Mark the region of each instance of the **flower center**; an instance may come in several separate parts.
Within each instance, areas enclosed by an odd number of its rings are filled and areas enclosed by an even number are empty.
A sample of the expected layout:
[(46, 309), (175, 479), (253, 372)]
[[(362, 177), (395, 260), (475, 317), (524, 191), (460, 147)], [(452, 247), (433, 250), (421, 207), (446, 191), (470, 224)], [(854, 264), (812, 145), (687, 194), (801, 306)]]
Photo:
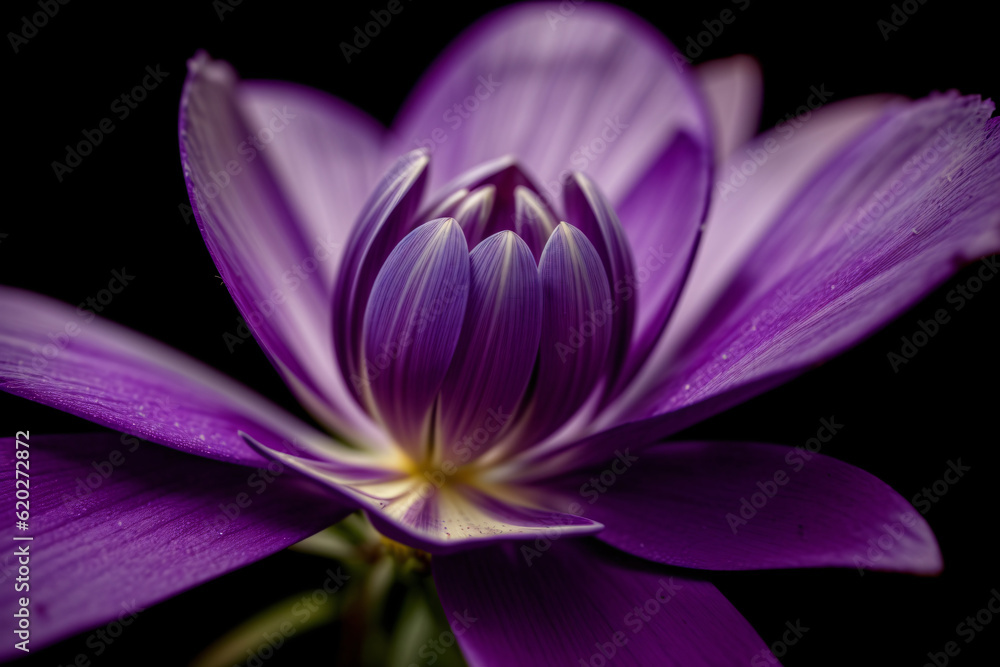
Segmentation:
[(415, 480), (425, 488), (418, 491), (422, 496), (430, 496), (436, 491), (443, 491), (447, 488), (470, 487), (482, 489), (481, 474), (481, 467), (473, 464), (465, 465), (454, 457), (454, 452), (428, 447), (420, 460), (407, 457), (404, 470), (411, 479)]

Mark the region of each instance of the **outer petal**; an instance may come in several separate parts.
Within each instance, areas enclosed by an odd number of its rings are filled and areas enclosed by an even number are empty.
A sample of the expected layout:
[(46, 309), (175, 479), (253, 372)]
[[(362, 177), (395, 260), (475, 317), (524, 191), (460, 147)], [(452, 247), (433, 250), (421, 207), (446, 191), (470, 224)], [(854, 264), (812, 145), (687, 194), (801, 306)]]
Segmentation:
[[(318, 258), (316, 268), (305, 262), (295, 277), (309, 281), (314, 271), (324, 293), (330, 296), (350, 230), (366, 199), (375, 187), (386, 165), (382, 156), (383, 128), (371, 117), (347, 103), (320, 91), (303, 86), (275, 81), (246, 81), (240, 83), (236, 91), (238, 101), (249, 126), (259, 129), (258, 143), (264, 148), (258, 154), (270, 167), (307, 241), (322, 239), (330, 252), (330, 257)], [(246, 158), (257, 153), (253, 142), (243, 147)]]
[(370, 196), (350, 233), (333, 294), (334, 337), (333, 342), (343, 377), (349, 378), (352, 391), (361, 400), (360, 352), (363, 318), (373, 284), (387, 257), (400, 240), (419, 222), (413, 215), (423, 193), (428, 158), (422, 151), (412, 151), (399, 157), (383, 177)]
[(419, 227), (400, 242), (388, 257), (373, 285), (364, 320), (362, 357), (365, 371), (363, 392), (371, 401), (373, 410), (395, 436), (397, 443), (416, 457), (428, 442), (433, 406), (452, 359), (462, 328), (468, 297), (470, 265), (468, 249), (462, 229), (454, 218), (442, 218)]
[[(858, 342), (909, 307), (966, 262), (1000, 248), (1000, 124), (987, 119), (993, 104), (949, 94), (889, 108), (881, 119), (847, 145), (758, 231), (762, 233), (735, 276), (718, 293), (716, 300), (699, 299), (684, 318), (678, 310), (663, 349), (629, 393), (594, 426), (600, 428), (660, 413), (654, 420), (622, 427), (618, 434), (654, 441), (786, 380)], [(690, 296), (713, 293), (693, 276)], [(749, 179), (743, 190), (752, 191), (757, 182)], [(887, 210), (878, 200), (893, 197)]]
[(955, 95), (942, 95), (923, 100), (888, 114), (826, 166), (774, 222), (673, 361), (670, 379), (655, 392), (654, 413), (670, 411), (762, 378), (805, 369), (850, 347), (910, 307), (964, 264), (1000, 248), (1000, 120), (986, 121), (994, 105)]
[[(347, 400), (344, 383), (338, 376), (330, 343), (331, 284), (327, 279), (339, 257), (339, 234), (316, 235), (316, 215), (322, 198), (308, 193), (303, 182), (287, 193), (282, 188), (315, 153), (289, 156), (288, 150), (301, 151), (303, 131), (315, 133), (317, 145), (343, 138), (346, 128), (357, 127), (356, 140), (361, 146), (372, 131), (369, 122), (359, 120), (359, 112), (347, 113), (330, 105), (322, 111), (310, 104), (264, 112), (259, 105), (267, 98), (255, 88), (242, 97), (236, 74), (227, 64), (211, 60), (202, 52), (189, 62), (189, 73), (182, 96), (179, 125), (181, 159), (188, 191), (202, 235), (222, 278), (259, 343), (302, 402), (324, 420), (351, 437), (367, 443), (379, 442), (380, 435), (356, 403)], [(270, 157), (257, 159), (271, 147), (266, 137), (279, 137)], [(369, 145), (359, 162), (362, 166), (371, 161)], [(322, 172), (340, 179), (344, 172)], [(341, 185), (331, 186), (331, 193), (340, 192)], [(345, 204), (339, 217), (350, 215)], [(319, 275), (307, 275), (310, 265)], [(298, 119), (304, 126), (293, 127)]]
[(660, 339), (677, 302), (694, 259), (703, 221), (707, 212), (710, 176), (709, 157), (687, 133), (679, 133), (629, 193), (619, 208), (619, 214), (628, 237), (635, 267), (633, 273), (614, 285), (614, 290), (624, 299), (635, 302), (636, 321), (628, 355), (619, 380), (618, 391), (633, 378)]
[(502, 232), (487, 239), (472, 251), (469, 299), (461, 334), (452, 363), (442, 386), (438, 412), (441, 451), (445, 455), (462, 446), (469, 447), (468, 441), (471, 437), (479, 449), (486, 450), (506, 425), (506, 418), (516, 411), (529, 381), (538, 353), (542, 314), (542, 298), (537, 269), (529, 247), (513, 232)]
[[(34, 539), (12, 543), (9, 551), (26, 546), (30, 554), (31, 649), (47, 645), (74, 633), (114, 620), (125, 620), (153, 604), (210, 579), (260, 559), (306, 537), (343, 518), (352, 508), (333, 501), (313, 484), (292, 474), (270, 471), (271, 484), (258, 496), (248, 484), (257, 473), (252, 469), (203, 460), (106, 432), (81, 435), (44, 436), (33, 434), (29, 437), (31, 507), (28, 531), (19, 534)], [(13, 507), (15, 498), (15, 444), (12, 438), (1, 440), (0, 493), (6, 506)], [(2, 572), (4, 613), (13, 613), (18, 596), (11, 581), (16, 574), (17, 560), (5, 559)], [(219, 506), (234, 505), (240, 493), (249, 493), (252, 503), (239, 508), (238, 517), (227, 516)], [(4, 659), (19, 654), (8, 640), (0, 653)]]
[(581, 489), (593, 489), (588, 482), (609, 466), (622, 478), (586, 508), (587, 515), (607, 525), (599, 539), (648, 560), (697, 569), (728, 570), (817, 567), (853, 567), (934, 575), (942, 569), (941, 556), (930, 527), (905, 499), (875, 477), (848, 464), (803, 449), (760, 444), (691, 442), (658, 445), (633, 455), (626, 450), (602, 467), (579, 471), (554, 482), (579, 501)]
[[(676, 356), (677, 348), (711, 311), (713, 303), (780, 214), (813, 177), (848, 143), (853, 141), (901, 99), (883, 96), (852, 99), (822, 107), (805, 121), (763, 133), (719, 168), (706, 230), (697, 244), (697, 256), (677, 277), (672, 297), (668, 291), (662, 301), (645, 299), (645, 291), (669, 290), (670, 279), (665, 282), (655, 276), (640, 288), (640, 313), (649, 323), (635, 343), (626, 377), (635, 377), (641, 362), (649, 359), (645, 376), (640, 375), (619, 402), (602, 416), (601, 428), (644, 414), (638, 408), (653, 382), (664, 379), (663, 369)], [(638, 186), (621, 208), (622, 219), (653, 219), (674, 207), (661, 207), (658, 182), (678, 185), (669, 201), (688, 202), (684, 180), (691, 177), (684, 166), (694, 152), (689, 147), (673, 162), (664, 160), (663, 167), (671, 171), (645, 188)], [(646, 248), (647, 257), (666, 238), (665, 248), (683, 247), (684, 228), (670, 226), (638, 227), (650, 239), (632, 238), (633, 248)], [(769, 157), (759, 168), (754, 161), (751, 176), (747, 178), (740, 169), (752, 170), (743, 163), (762, 152)], [(643, 304), (673, 307), (676, 302), (675, 312), (664, 309), (658, 314)], [(687, 231), (692, 254), (696, 237)], [(678, 265), (668, 264), (667, 270), (678, 271)], [(680, 429), (659, 429), (663, 434)], [(672, 261), (684, 256), (674, 252)], [(688, 423), (701, 417), (686, 417)], [(764, 146), (777, 147), (768, 153)], [(663, 335), (668, 316), (670, 325)], [(683, 279), (683, 292), (677, 301)], [(676, 241), (671, 236), (681, 232)]]
[[(693, 328), (709, 313), (720, 294), (755, 250), (774, 222), (816, 175), (848, 145), (854, 142), (882, 116), (903, 103), (902, 99), (889, 96), (873, 96), (848, 100), (821, 107), (808, 119), (763, 133), (719, 166), (705, 232), (699, 244), (697, 256), (667, 335), (670, 347), (690, 335)], [(751, 158), (763, 155), (767, 156), (764, 164), (759, 165)]]
[(763, 92), (762, 72), (756, 59), (745, 55), (739, 55), (728, 58), (710, 61), (696, 67), (694, 71), (710, 112), (715, 132), (716, 162), (721, 163), (755, 134), (760, 116)]
[(674, 571), (629, 558), (596, 545), (593, 540), (561, 540), (542, 553), (529, 546), (505, 545), (433, 559), (433, 571), (441, 602), (469, 664), (479, 666), (601, 664), (612, 648), (616, 653), (606, 663), (620, 665), (678, 667), (745, 665), (768, 652), (764, 643), (749, 624), (711, 583), (690, 579)]
[[(395, 469), (387, 467), (364, 470), (359, 466), (328, 461), (301, 447), (297, 454), (282, 450), (248, 436), (248, 442), (264, 454), (287, 466), (328, 485), (332, 490), (366, 509), (374, 525), (386, 536), (435, 554), (447, 553), (493, 541), (555, 536), (592, 534), (601, 530), (602, 525), (587, 518), (544, 509), (534, 504), (526, 504), (526, 498), (510, 493), (501, 499), (461, 480), (454, 461), (413, 474), (411, 465), (404, 473), (405, 460), (397, 460)], [(551, 501), (556, 499), (543, 493), (535, 497)]]
[(585, 170), (602, 188), (613, 204), (618, 202), (677, 130), (687, 129), (708, 151), (710, 128), (697, 86), (686, 69), (686, 61), (655, 29), (625, 10), (607, 5), (576, 5), (568, 15), (564, 4), (525, 4), (497, 11), (468, 29), (436, 62), (415, 89), (393, 127), (400, 140), (396, 153), (420, 144), (447, 122), (446, 140), (434, 144), (435, 169), (431, 181), (434, 190), (472, 166), (511, 153), (544, 183), (549, 194), (557, 201), (563, 184), (558, 180), (586, 161)]
[(281, 439), (296, 440), (316, 435), (314, 430), (251, 391), (210, 368), (154, 340), (98, 318), (83, 324), (73, 307), (27, 292), (0, 286), (0, 310), (5, 314), (0, 323), (0, 389), (48, 405), (97, 423), (178, 449), (212, 458), (247, 464), (261, 464), (262, 459), (237, 436), (240, 429), (259, 429)]

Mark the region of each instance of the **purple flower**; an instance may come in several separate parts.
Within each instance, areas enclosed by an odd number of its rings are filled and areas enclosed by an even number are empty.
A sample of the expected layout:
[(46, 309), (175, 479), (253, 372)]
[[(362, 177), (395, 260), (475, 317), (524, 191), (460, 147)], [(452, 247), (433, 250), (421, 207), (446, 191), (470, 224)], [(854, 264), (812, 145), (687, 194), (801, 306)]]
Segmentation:
[[(842, 566), (933, 575), (942, 565), (927, 523), (889, 487), (861, 470), (813, 452), (764, 444), (663, 441), (685, 427), (782, 383), (858, 342), (919, 300), (963, 263), (1000, 249), (998, 130), (991, 103), (951, 93), (914, 101), (882, 97), (827, 103), (820, 87), (812, 115), (752, 138), (760, 87), (755, 64), (742, 58), (692, 70), (661, 36), (629, 14), (606, 6), (580, 6), (568, 19), (543, 5), (505, 9), (474, 26), (444, 53), (416, 89), (390, 132), (340, 100), (291, 84), (239, 81), (230, 67), (200, 54), (192, 60), (181, 107), (180, 136), (184, 174), (204, 239), (251, 331), (299, 400), (333, 435), (320, 433), (228, 379), (148, 339), (98, 319), (77, 325), (71, 308), (17, 290), (0, 290), (0, 386), (9, 391), (184, 452), (264, 470), (201, 461), (109, 435), (30, 437), (34, 571), (32, 648), (127, 614), (290, 545), (361, 508), (383, 535), (431, 554), (436, 587), (470, 664), (598, 664), (614, 655), (622, 664), (743, 664), (767, 653), (763, 641), (713, 585), (691, 571)], [(5, 481), (14, 476), (15, 444), (5, 442)], [(840, 428), (835, 420), (821, 424), (819, 440)]]

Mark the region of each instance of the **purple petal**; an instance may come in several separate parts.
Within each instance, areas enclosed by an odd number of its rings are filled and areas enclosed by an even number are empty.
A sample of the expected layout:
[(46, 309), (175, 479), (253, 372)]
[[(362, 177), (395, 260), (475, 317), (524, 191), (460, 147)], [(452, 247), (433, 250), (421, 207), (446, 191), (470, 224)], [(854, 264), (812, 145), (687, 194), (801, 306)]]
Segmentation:
[(517, 186), (514, 192), (515, 205), (513, 230), (528, 246), (536, 263), (540, 260), (544, 247), (555, 228), (557, 223), (548, 207), (536, 193), (527, 187)]
[(0, 286), (0, 309), (5, 314), (0, 323), (0, 389), (42, 403), (112, 428), (178, 449), (211, 458), (246, 464), (259, 464), (262, 459), (238, 437), (238, 430), (256, 428), (282, 439), (312, 437), (314, 430), (266, 400), (214, 370), (154, 340), (91, 315), (91, 319), (81, 318), (73, 307), (30, 293)]
[(496, 202), (496, 186), (486, 185), (476, 189), (468, 194), (462, 202), (456, 207), (454, 213), (450, 216), (455, 218), (461, 227), (466, 237), (468, 247), (475, 248), (485, 237), (488, 224)]
[(705, 233), (699, 244), (698, 254), (668, 334), (673, 339), (682, 338), (707, 314), (724, 286), (729, 283), (766, 233), (770, 225), (818, 172), (840, 152), (901, 99), (888, 96), (851, 99), (822, 107), (806, 120), (797, 120), (759, 136), (719, 167)]
[(635, 264), (634, 273), (614, 289), (625, 302), (635, 303), (636, 323), (627, 359), (620, 377), (618, 390), (624, 387), (637, 373), (661, 338), (679, 297), (695, 256), (701, 228), (708, 206), (709, 172), (708, 155), (685, 133), (680, 133), (627, 196), (619, 208), (622, 223), (627, 233)]
[(571, 537), (595, 534), (603, 528), (602, 524), (575, 515), (539, 509), (532, 505), (497, 499), (467, 486), (429, 493), (427, 489), (433, 482), (419, 480), (400, 495), (387, 497), (376, 511), (374, 507), (368, 510), (368, 515), (374, 526), (386, 536), (436, 555), (450, 553), (501, 541)]
[[(690, 568), (720, 570), (822, 567), (849, 567), (936, 575), (942, 568), (941, 556), (930, 527), (909, 503), (881, 480), (849, 464), (800, 448), (745, 443), (683, 442), (660, 445), (634, 454), (626, 449), (599, 466), (567, 475), (556, 482), (569, 497), (579, 499), (583, 493), (590, 500), (584, 514), (607, 525), (598, 538), (633, 554), (649, 560)], [(610, 469), (620, 479), (611, 486), (600, 486), (601, 472)], [(825, 421), (820, 433), (829, 438), (837, 429), (836, 419)]]
[(318, 450), (300, 450), (306, 457), (274, 448), (267, 444), (248, 437), (248, 442), (261, 452), (285, 465), (329, 486), (332, 490), (364, 508), (379, 531), (390, 538), (435, 554), (447, 553), (493, 541), (593, 534), (602, 529), (601, 524), (582, 517), (538, 508), (553, 499), (545, 492), (533, 496), (542, 503), (522, 501), (514, 490), (507, 489), (503, 500), (487, 495), (455, 474), (462, 461), (449, 459), (414, 474), (412, 462), (401, 459), (394, 462), (396, 469), (359, 466), (322, 460)]
[(506, 230), (515, 231), (528, 245), (537, 260), (555, 224), (552, 212), (544, 201), (539, 187), (511, 156), (507, 156), (474, 167), (463, 173), (439, 191), (417, 218), (456, 217), (464, 229), (470, 248), (474, 248), (484, 238)]
[[(416, 87), (393, 127), (399, 139), (396, 152), (420, 145), (432, 149), (435, 162), (431, 183), (434, 190), (476, 164), (511, 154), (543, 182), (553, 201), (559, 198), (562, 182), (571, 169), (586, 170), (615, 204), (652, 162), (676, 130), (687, 130), (704, 146), (709, 146), (709, 120), (698, 90), (682, 56), (651, 26), (624, 10), (606, 5), (578, 5), (567, 15), (564, 4), (527, 4), (499, 10), (471, 27), (446, 50)], [(442, 117), (448, 125), (443, 141), (431, 138), (441, 134)]]
[(707, 104), (713, 123), (717, 163), (723, 163), (728, 156), (754, 136), (759, 121), (762, 101), (763, 84), (760, 66), (754, 58), (743, 54), (727, 58), (710, 61), (695, 67), (694, 72)]
[(352, 391), (360, 399), (359, 387), (361, 383), (360, 366), (361, 328), (366, 307), (375, 279), (389, 254), (417, 222), (414, 214), (423, 194), (428, 158), (422, 151), (413, 151), (400, 157), (385, 175), (371, 194), (351, 231), (344, 253), (344, 259), (334, 288), (333, 303), (334, 308), (333, 341), (343, 377), (349, 378)]
[[(31, 508), (28, 531), (31, 541), (14, 542), (9, 551), (27, 546), (31, 561), (30, 601), (32, 650), (109, 621), (130, 619), (153, 604), (287, 547), (343, 518), (353, 509), (330, 499), (320, 488), (270, 462), (270, 469), (260, 471), (195, 458), (113, 433), (49, 436), (32, 434), (27, 441), (31, 467)], [(3, 438), (0, 484), (4, 506), (15, 505), (15, 439)], [(13, 580), (17, 559), (3, 559), (3, 609), (12, 610), (17, 606)], [(5, 642), (0, 657), (13, 658), (12, 642)], [(251, 502), (239, 506), (243, 495)]]
[[(638, 378), (625, 396), (605, 418), (604, 427), (646, 414), (637, 408), (655, 382), (664, 380), (663, 370), (676, 357), (676, 348), (710, 312), (712, 304), (766, 232), (771, 223), (819, 169), (881, 116), (892, 105), (899, 102), (899, 98), (885, 96), (853, 99), (822, 107), (810, 118), (761, 135), (728, 161), (717, 177), (714, 197), (705, 232), (698, 243), (698, 252), (660, 347), (653, 353), (652, 346), (661, 336), (646, 338), (647, 354), (646, 375)], [(733, 396), (718, 408), (693, 411), (663, 419), (659, 427), (627, 427), (630, 432), (645, 431), (653, 441), (754, 395), (783, 381), (776, 377), (774, 382), (765, 383)], [(762, 152), (768, 156), (763, 165), (754, 167), (750, 177), (744, 176), (741, 167), (751, 172), (743, 163)], [(622, 207), (626, 221), (631, 218), (628, 199)], [(630, 368), (634, 367), (642, 344), (637, 344)], [(655, 199), (650, 198), (648, 211), (654, 211)], [(645, 310), (640, 298), (640, 318)], [(633, 247), (643, 242), (633, 239)]]
[(629, 283), (634, 282), (636, 277), (634, 264), (628, 241), (616, 214), (610, 204), (597, 187), (585, 174), (574, 172), (564, 191), (567, 218), (584, 233), (599, 255), (613, 293), (614, 311), (602, 327), (610, 329), (609, 351), (606, 363), (608, 369), (607, 388), (611, 389), (624, 365), (631, 341), (635, 317), (635, 300), (630, 298), (631, 290)]
[(461, 331), (468, 295), (470, 266), (468, 248), (462, 230), (453, 218), (444, 218), (422, 225), (404, 238), (387, 258), (373, 285), (364, 318), (362, 393), (371, 399), (375, 413), (387, 426), (400, 446), (416, 456), (428, 442), (431, 410), (454, 353)]
[(442, 386), (439, 407), (440, 441), (446, 451), (469, 446), (470, 439), (477, 449), (486, 450), (505, 425), (504, 417), (516, 411), (531, 375), (536, 360), (541, 329), (542, 299), (537, 269), (529, 248), (517, 235), (508, 231), (491, 236), (471, 252), (470, 294), (461, 336), (450, 368)]
[(514, 156), (507, 155), (484, 163), (472, 166), (458, 175), (445, 185), (434, 192), (417, 217), (421, 219), (429, 219), (437, 217), (453, 217), (458, 205), (471, 191), (488, 186), (496, 188), (501, 196), (509, 194), (518, 186), (526, 186), (537, 191), (537, 187), (519, 165)]
[(511, 435), (511, 442), (519, 449), (533, 444), (556, 430), (584, 404), (604, 372), (611, 336), (609, 321), (615, 315), (607, 277), (599, 255), (582, 231), (564, 222), (558, 225), (544, 249), (538, 269), (542, 293), (542, 322), (537, 377), (531, 397), (524, 410), (523, 421)]
[(617, 665), (685, 667), (749, 664), (754, 657), (769, 655), (764, 643), (751, 626), (711, 583), (689, 579), (669, 569), (625, 557), (595, 544), (593, 540), (579, 539), (496, 546), (433, 559), (434, 580), (445, 612), (466, 658), (477, 667), (519, 665)]
[[(373, 123), (354, 110), (312, 99), (306, 94), (293, 95), (287, 106), (270, 113), (262, 110), (261, 103), (271, 98), (257, 87), (244, 91), (231, 67), (201, 53), (191, 60), (181, 102), (179, 128), (182, 165), (194, 213), (210, 254), (251, 331), (294, 392), (307, 407), (338, 430), (361, 442), (378, 443), (381, 436), (361, 409), (346, 397), (350, 395), (337, 371), (330, 343), (330, 282), (326, 279), (339, 259), (342, 230), (318, 232), (318, 212), (337, 209), (336, 221), (350, 215), (353, 198), (340, 207), (328, 198), (306, 192), (308, 181), (283, 189), (314, 161), (315, 152), (301, 153), (302, 132), (315, 133), (317, 146), (346, 142), (344, 134), (352, 134), (352, 145), (359, 147), (357, 175), (364, 175), (374, 158)], [(328, 185), (330, 198), (342, 192), (344, 170), (330, 169), (321, 172), (338, 181)]]
[(936, 96), (891, 110), (826, 166), (770, 224), (733, 279), (670, 362), (671, 376), (650, 393), (652, 414), (672, 411), (766, 378), (802, 371), (852, 346), (906, 310), (964, 264), (1000, 248), (1000, 122), (988, 119), (993, 104), (951, 94)]
[[(998, 130), (996, 119), (987, 121), (992, 105), (949, 93), (902, 105), (891, 99), (857, 99), (838, 108), (820, 109), (812, 123), (802, 122), (786, 153), (780, 132), (757, 138), (762, 150), (769, 137), (773, 142), (770, 156), (744, 187), (728, 192), (729, 201), (743, 201), (726, 216), (719, 212), (727, 205), (721, 195), (692, 274), (664, 342), (631, 388), (594, 423), (595, 431), (606, 431), (568, 445), (557, 457), (563, 463), (600, 460), (617, 441), (650, 444), (788, 380), (861, 340), (907, 309), (965, 262), (1000, 248)], [(857, 217), (892, 192), (893, 203), (875, 223)], [(802, 167), (815, 170), (803, 178)]]
[[(258, 142), (265, 147), (259, 154), (268, 164), (307, 240), (323, 239), (325, 246), (333, 248), (330, 258), (319, 262), (315, 270), (322, 281), (323, 291), (330, 296), (350, 230), (385, 168), (381, 151), (384, 129), (368, 115), (345, 102), (317, 90), (298, 85), (271, 81), (247, 81), (240, 84), (237, 90), (240, 107), (250, 127), (260, 128)], [(309, 280), (310, 264), (305, 264), (296, 276), (303, 280)], [(258, 153), (251, 143), (243, 148), (247, 158)]]

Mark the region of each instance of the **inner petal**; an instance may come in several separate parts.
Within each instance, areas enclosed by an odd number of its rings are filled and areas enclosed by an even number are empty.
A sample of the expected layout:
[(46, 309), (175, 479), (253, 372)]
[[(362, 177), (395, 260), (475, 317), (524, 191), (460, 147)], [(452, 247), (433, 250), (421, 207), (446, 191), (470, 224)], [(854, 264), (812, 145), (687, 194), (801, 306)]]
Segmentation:
[(401, 448), (417, 459), (422, 458), (429, 438), (432, 406), (450, 363), (460, 334), (466, 307), (470, 266), (467, 246), (460, 227), (453, 218), (444, 218), (422, 225), (408, 235), (393, 249), (375, 280), (365, 313), (362, 340), (362, 372), (354, 378), (371, 411), (387, 428)]
[(539, 278), (542, 290), (542, 321), (538, 363), (530, 400), (524, 406), (517, 426), (501, 445), (504, 450), (520, 450), (536, 444), (565, 424), (585, 402), (597, 386), (604, 370), (611, 340), (609, 321), (614, 311), (607, 276), (599, 255), (583, 232), (562, 221), (546, 244), (539, 266)]
[(440, 216), (450, 216), (458, 219), (465, 233), (470, 248), (475, 248), (483, 239), (505, 230), (514, 231), (526, 242), (537, 264), (545, 244), (555, 227), (556, 218), (535, 181), (509, 156), (477, 166), (467, 171), (445, 187), (433, 197), (420, 215), (427, 219)]
[(428, 158), (422, 151), (412, 151), (400, 157), (384, 176), (369, 198), (353, 227), (348, 238), (333, 295), (333, 340), (334, 348), (343, 376), (348, 379), (357, 399), (363, 401), (359, 388), (360, 369), (361, 327), (369, 296), (378, 273), (392, 250), (416, 224), (413, 213), (422, 196), (427, 173)]
[(453, 215), (462, 228), (470, 248), (475, 248), (484, 237), (495, 207), (497, 188), (492, 185), (486, 185), (478, 188), (466, 196), (456, 207)]
[(541, 330), (542, 298), (536, 266), (528, 247), (514, 232), (504, 231), (490, 237), (472, 250), (469, 299), (461, 336), (442, 388), (438, 407), (436, 461), (441, 462), (449, 460), (461, 465), (484, 453), (511, 424), (511, 417), (517, 410), (535, 364)]
[(636, 280), (633, 258), (626, 235), (612, 207), (591, 179), (582, 173), (574, 172), (566, 185), (564, 192), (567, 216), (584, 234), (591, 242), (600, 257), (608, 278), (614, 302), (613, 315), (609, 313), (610, 322), (604, 325), (610, 328), (611, 336), (610, 349), (606, 363), (608, 374), (605, 390), (611, 390), (624, 364), (629, 348), (635, 316), (635, 301), (632, 297)]

